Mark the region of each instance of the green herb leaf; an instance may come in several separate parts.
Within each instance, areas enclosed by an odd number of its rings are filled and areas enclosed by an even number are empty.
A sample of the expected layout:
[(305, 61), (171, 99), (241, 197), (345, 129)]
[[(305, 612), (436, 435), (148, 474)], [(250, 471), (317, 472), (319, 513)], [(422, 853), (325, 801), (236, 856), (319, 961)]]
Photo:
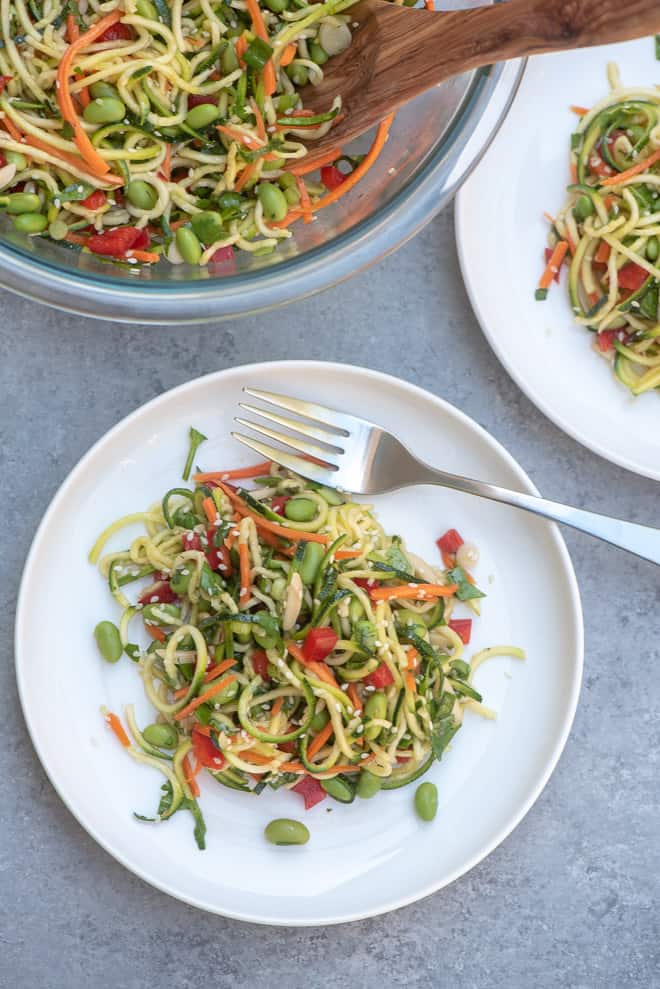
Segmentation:
[(435, 725), (431, 738), (431, 746), (435, 757), (439, 762), (447, 747), (461, 726), (460, 723), (457, 723), (451, 718), (441, 720)]
[(190, 427), (189, 433), (190, 441), (190, 445), (188, 455), (186, 459), (182, 476), (183, 480), (188, 481), (191, 471), (194, 458), (198, 448), (203, 442), (207, 440), (207, 437), (193, 427)]
[(450, 570), (447, 574), (449, 581), (458, 585), (456, 596), (459, 600), (464, 601), (486, 597), (485, 593), (481, 591), (473, 584), (468, 581), (466, 573), (462, 567), (457, 566)]

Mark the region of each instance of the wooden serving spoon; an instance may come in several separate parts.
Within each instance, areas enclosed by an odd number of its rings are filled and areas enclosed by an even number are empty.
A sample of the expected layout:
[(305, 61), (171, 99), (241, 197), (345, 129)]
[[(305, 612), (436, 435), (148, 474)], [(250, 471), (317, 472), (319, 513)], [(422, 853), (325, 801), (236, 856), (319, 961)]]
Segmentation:
[(447, 12), (403, 7), (381, 0), (362, 0), (348, 11), (352, 23), (357, 23), (350, 48), (327, 62), (321, 85), (305, 87), (301, 94), (305, 108), (319, 114), (328, 110), (337, 94), (342, 98), (342, 119), (324, 137), (309, 143), (313, 156), (346, 143), (380, 122), (392, 111), (455, 74), (483, 67), (500, 61), (532, 55), (623, 41), (660, 32), (660, 0), (513, 0), (477, 8)]

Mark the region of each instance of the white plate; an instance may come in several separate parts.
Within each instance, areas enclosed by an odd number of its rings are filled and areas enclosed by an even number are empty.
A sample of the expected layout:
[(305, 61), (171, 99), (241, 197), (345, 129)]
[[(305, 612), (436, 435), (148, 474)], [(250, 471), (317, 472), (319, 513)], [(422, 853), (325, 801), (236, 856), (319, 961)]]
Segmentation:
[(553, 421), (576, 440), (612, 462), (649, 477), (660, 480), (660, 402), (656, 392), (635, 398), (615, 379), (608, 365), (591, 350), (591, 334), (574, 324), (568, 300), (565, 270), (559, 286), (553, 284), (546, 302), (535, 302), (534, 292), (543, 267), (548, 226), (542, 215), (544, 211), (554, 215), (564, 202), (568, 178), (569, 142), (577, 120), (569, 105), (591, 106), (609, 93), (605, 67), (610, 60), (619, 63), (624, 86), (648, 86), (660, 82), (660, 64), (656, 61), (652, 38), (634, 42), (530, 59), (512, 110), (483, 161), (460, 192), (456, 207), (457, 241), (462, 272), (475, 313), (495, 353), (522, 390)]
[[(583, 640), (579, 593), (566, 549), (555, 527), (531, 516), (428, 486), (377, 498), (378, 514), (390, 531), (403, 533), (413, 550), (436, 559), (435, 538), (452, 525), (478, 544), (483, 556), (476, 575), (488, 594), (470, 649), (500, 642), (519, 644), (528, 651), (528, 661), (494, 660), (478, 673), (478, 686), (500, 717), (494, 724), (469, 714), (449, 754), (428, 774), (439, 786), (441, 808), (433, 825), (419, 823), (412, 809), (413, 788), (381, 793), (372, 800), (345, 806), (327, 800), (306, 815), (296, 794), (267, 791), (259, 799), (222, 789), (212, 779), (202, 780), (202, 805), (208, 827), (206, 852), (195, 849), (189, 815), (180, 814), (160, 827), (137, 823), (131, 812), (151, 813), (157, 802), (160, 774), (130, 761), (104, 724), (99, 705), (118, 711), (134, 700), (141, 724), (150, 716), (137, 673), (129, 661), (110, 666), (99, 659), (91, 632), (100, 618), (116, 619), (116, 607), (103, 581), (85, 558), (99, 531), (112, 519), (148, 505), (179, 480), (190, 423), (211, 437), (197, 458), (205, 468), (248, 463), (247, 452), (227, 435), (243, 385), (279, 390), (364, 414), (397, 432), (419, 455), (455, 471), (533, 492), (532, 484), (510, 455), (476, 424), (443, 401), (411, 385), (369, 370), (323, 363), (287, 362), (235, 368), (195, 380), (155, 399), (116, 426), (89, 451), (57, 493), (34, 540), (21, 585), (16, 626), (17, 679), (25, 717), (38, 754), (59, 795), (90, 834), (119, 861), (153, 885), (198, 907), (240, 919), (273, 924), (308, 925), (349, 921), (393, 909), (439, 889), (475, 865), (504, 839), (540, 794), (566, 742), (575, 711), (581, 679)], [(304, 817), (313, 837), (304, 849), (268, 846), (261, 833), (268, 820), (281, 816)], [(127, 543), (126, 533), (113, 541), (116, 548)]]

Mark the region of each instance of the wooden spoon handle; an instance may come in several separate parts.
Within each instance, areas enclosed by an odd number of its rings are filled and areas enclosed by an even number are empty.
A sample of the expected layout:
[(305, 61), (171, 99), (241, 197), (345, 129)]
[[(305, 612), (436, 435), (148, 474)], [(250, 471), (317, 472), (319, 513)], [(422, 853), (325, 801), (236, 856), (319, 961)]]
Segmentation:
[[(416, 9), (404, 11), (394, 5), (391, 16), (398, 16), (397, 25), (400, 30), (400, 61), (390, 47), (387, 58), (391, 75), (395, 77), (397, 92), (392, 105), (400, 105), (420, 92), (456, 74), (512, 58), (628, 40), (660, 31), (660, 0), (518, 0), (509, 0), (491, 6), (448, 12), (432, 12)], [(379, 3), (379, 26), (384, 27), (384, 11)], [(377, 64), (374, 76), (382, 76), (383, 66)]]

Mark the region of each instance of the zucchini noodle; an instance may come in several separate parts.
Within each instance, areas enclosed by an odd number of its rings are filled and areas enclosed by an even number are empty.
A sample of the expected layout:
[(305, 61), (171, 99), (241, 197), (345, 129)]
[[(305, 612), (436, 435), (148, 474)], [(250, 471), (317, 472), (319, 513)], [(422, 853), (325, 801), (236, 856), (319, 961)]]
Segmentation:
[[(590, 110), (574, 108), (582, 117), (571, 139), (570, 162), (573, 182), (568, 186), (568, 200), (552, 223), (548, 241), (546, 279), (537, 291), (537, 298), (544, 299), (553, 274), (558, 278), (558, 268), (565, 255), (570, 260), (568, 284), (570, 301), (576, 323), (595, 333), (594, 350), (610, 363), (617, 378), (635, 396), (660, 388), (660, 88), (623, 88), (616, 65), (607, 66), (612, 93)], [(554, 259), (559, 248), (561, 256), (558, 266)]]
[[(299, 791), (310, 806), (325, 796), (324, 783), (338, 778), (352, 799), (365, 773), (377, 788), (392, 789), (416, 780), (443, 754), (461, 725), (466, 707), (493, 718), (471, 681), (474, 670), (492, 655), (525, 655), (515, 647), (495, 646), (476, 654), (472, 666), (463, 658), (473, 619), (454, 617), (455, 608), (470, 605), (484, 596), (466, 570), (443, 548), (443, 566), (433, 566), (408, 551), (402, 539), (384, 531), (369, 505), (355, 503), (348, 495), (306, 481), (269, 463), (256, 468), (194, 475), (194, 488), (171, 488), (156, 508), (124, 517), (104, 530), (90, 553), (122, 611), (116, 639), (139, 670), (156, 721), (140, 729), (131, 704), (124, 711), (134, 746), (124, 733), (130, 756), (165, 773), (164, 795), (153, 822), (171, 816), (173, 806), (192, 810), (200, 837), (197, 774), (204, 768), (217, 783), (252, 794), (282, 787)], [(100, 556), (106, 541), (138, 521), (148, 530), (134, 538), (128, 547)], [(139, 618), (151, 641), (146, 650), (129, 640), (129, 623)], [(126, 585), (142, 581), (133, 602), (124, 593)], [(249, 476), (252, 487), (235, 486)]]
[(337, 199), (343, 181), (349, 190), (382, 150), (389, 122), (365, 160), (335, 152), (314, 157), (314, 140), (324, 136), (341, 117), (341, 100), (338, 96), (318, 115), (304, 108), (299, 91), (323, 81), (325, 63), (351, 43), (351, 17), (345, 12), (356, 0), (248, 0), (118, 0), (100, 5), (81, 0), (0, 0), (0, 205), (20, 232), (64, 242), (73, 248), (125, 264), (186, 263), (198, 265), (231, 264), (235, 250), (267, 255), (292, 236), (290, 224)]

